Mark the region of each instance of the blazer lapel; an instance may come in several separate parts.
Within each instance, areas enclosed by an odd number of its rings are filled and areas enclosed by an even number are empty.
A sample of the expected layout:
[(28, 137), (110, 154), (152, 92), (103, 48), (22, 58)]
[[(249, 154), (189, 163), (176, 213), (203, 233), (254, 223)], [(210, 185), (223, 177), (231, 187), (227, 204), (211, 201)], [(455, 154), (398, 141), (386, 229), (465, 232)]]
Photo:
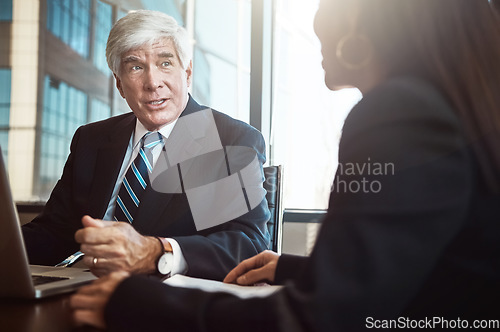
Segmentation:
[(132, 113), (131, 115), (118, 123), (109, 134), (107, 138), (98, 148), (94, 174), (95, 175), (91, 189), (89, 200), (89, 213), (94, 217), (102, 218), (105, 213), (114, 188), (121, 168), (131, 135), (135, 127), (136, 118)]

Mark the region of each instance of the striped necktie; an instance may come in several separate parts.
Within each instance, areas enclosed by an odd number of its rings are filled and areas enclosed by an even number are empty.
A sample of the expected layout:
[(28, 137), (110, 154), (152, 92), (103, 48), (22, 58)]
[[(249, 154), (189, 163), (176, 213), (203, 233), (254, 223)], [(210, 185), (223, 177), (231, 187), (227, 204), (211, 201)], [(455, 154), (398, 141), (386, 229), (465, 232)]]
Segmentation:
[(141, 140), (141, 147), (137, 156), (132, 163), (126, 173), (121, 186), (119, 192), (116, 202), (114, 217), (115, 221), (127, 221), (131, 223), (133, 222), (135, 214), (139, 206), (141, 197), (146, 188), (149, 183), (149, 173), (151, 173), (153, 168), (153, 160), (152, 149), (157, 145), (164, 142), (160, 133), (147, 132)]

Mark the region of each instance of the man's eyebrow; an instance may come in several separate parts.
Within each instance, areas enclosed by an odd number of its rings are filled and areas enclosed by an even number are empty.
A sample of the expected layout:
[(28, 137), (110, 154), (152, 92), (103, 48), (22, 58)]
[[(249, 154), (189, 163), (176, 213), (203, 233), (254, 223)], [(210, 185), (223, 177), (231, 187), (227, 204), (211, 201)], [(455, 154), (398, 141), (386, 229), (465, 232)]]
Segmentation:
[(139, 61), (139, 58), (137, 56), (131, 55), (127, 55), (129, 56), (125, 56), (122, 60), (123, 63), (127, 63)]
[(174, 58), (175, 56), (175, 55), (169, 52), (160, 52), (158, 55), (158, 57), (163, 58)]
[[(122, 59), (122, 63), (128, 63), (140, 61), (140, 58), (134, 55), (130, 55), (126, 56)], [(175, 58), (175, 56), (173, 53), (169, 52), (162, 52), (158, 54), (159, 59), (160, 58), (166, 58), (170, 59), (171, 58)]]

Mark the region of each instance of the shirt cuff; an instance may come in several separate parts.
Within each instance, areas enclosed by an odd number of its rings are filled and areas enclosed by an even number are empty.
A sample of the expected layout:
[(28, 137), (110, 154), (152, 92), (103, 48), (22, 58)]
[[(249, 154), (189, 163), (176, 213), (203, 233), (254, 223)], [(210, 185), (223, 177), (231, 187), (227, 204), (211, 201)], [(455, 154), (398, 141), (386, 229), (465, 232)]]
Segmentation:
[(172, 276), (176, 274), (184, 274), (186, 273), (188, 268), (187, 263), (184, 257), (181, 249), (177, 241), (171, 238), (166, 238), (166, 239), (170, 244), (172, 248), (173, 260), (173, 265), (171, 273), (171, 277)]

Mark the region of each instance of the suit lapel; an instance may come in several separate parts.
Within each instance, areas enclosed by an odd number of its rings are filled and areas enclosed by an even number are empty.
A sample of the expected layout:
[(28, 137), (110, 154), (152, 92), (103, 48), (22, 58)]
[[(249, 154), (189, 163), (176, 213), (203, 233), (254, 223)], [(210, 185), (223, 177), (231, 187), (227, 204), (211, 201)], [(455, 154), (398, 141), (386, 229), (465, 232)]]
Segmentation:
[(132, 113), (116, 125), (110, 132), (106, 140), (98, 147), (93, 182), (89, 199), (89, 212), (92, 216), (102, 218), (105, 213), (115, 185), (119, 174), (130, 138), (135, 127), (136, 118)]

